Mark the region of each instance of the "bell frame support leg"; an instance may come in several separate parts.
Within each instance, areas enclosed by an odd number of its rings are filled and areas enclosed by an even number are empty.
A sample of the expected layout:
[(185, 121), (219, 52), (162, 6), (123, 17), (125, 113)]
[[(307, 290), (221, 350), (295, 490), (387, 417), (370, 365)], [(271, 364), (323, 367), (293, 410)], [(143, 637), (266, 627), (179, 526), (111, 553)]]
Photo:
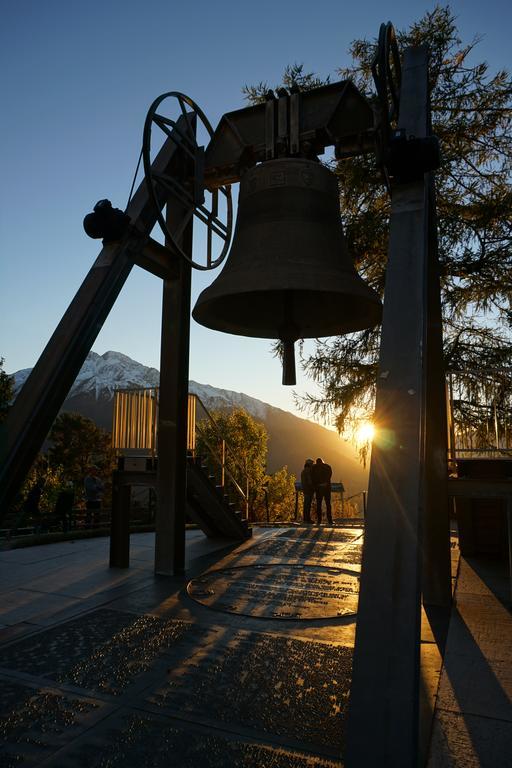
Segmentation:
[[(179, 575), (185, 571), (185, 550), (187, 451), (190, 327), (191, 305), (191, 264), (181, 258), (177, 277), (163, 282), (158, 435), (157, 499), (155, 542), (155, 573), (162, 575)], [(193, 228), (193, 209), (174, 197), (167, 202), (167, 226), (171, 231), (180, 228), (183, 232), (179, 244), (186, 254), (192, 258)], [(195, 117), (192, 123), (195, 129)]]
[(428, 204), (429, 248), (427, 268), (427, 303), (428, 309), (426, 329), (426, 418), (425, 463), (425, 505), (423, 547), (423, 574), (422, 583), (423, 601), (436, 641), (444, 647), (452, 597), (451, 585), (450, 516), (447, 463), (448, 451), (448, 426), (445, 372), (443, 356), (442, 318), (438, 255), (437, 250), (437, 223), (434, 179), (431, 174), (428, 183)]
[[(187, 447), (187, 428), (191, 273), (191, 266), (182, 260), (179, 279), (164, 282), (163, 289), (158, 438), (157, 501), (155, 548), (155, 573), (163, 575), (177, 575), (185, 571), (185, 547)], [(188, 248), (192, 241), (192, 222), (186, 228), (182, 247)]]
[[(376, 424), (379, 437), (373, 444), (351, 691), (347, 732), (345, 767), (414, 768), (420, 764), (420, 643), (421, 637), (422, 549), (425, 503), (425, 450), (430, 419), (438, 418), (436, 414), (425, 415), (428, 401), (426, 344), (429, 324), (429, 260), (432, 256), (431, 219), (429, 215), (429, 178), (395, 185), (392, 194), (389, 252), (376, 404)], [(428, 132), (428, 53), (425, 46), (406, 50), (403, 63), (399, 124), (409, 135), (426, 136)]]

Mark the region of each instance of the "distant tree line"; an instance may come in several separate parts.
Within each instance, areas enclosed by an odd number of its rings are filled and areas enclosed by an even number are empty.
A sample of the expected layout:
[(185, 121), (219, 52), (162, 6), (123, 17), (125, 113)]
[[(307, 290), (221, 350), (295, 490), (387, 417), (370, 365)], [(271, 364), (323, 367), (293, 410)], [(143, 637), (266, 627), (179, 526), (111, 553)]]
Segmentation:
[[(12, 528), (32, 525), (37, 522), (39, 527), (41, 520), (50, 520), (59, 496), (62, 492), (72, 492), (77, 507), (83, 506), (83, 484), (88, 468), (92, 465), (96, 466), (99, 474), (106, 479), (106, 491), (104, 502), (107, 507), (110, 502), (110, 477), (115, 464), (115, 453), (111, 446), (111, 434), (96, 426), (93, 421), (77, 413), (61, 413), (55, 421), (48, 436), (49, 446), (47, 452), (40, 452), (27, 475), (15, 501), (8, 512), (6, 522)], [(4, 358), (0, 358), (0, 423), (3, 421), (14, 396), (14, 379), (3, 371)]]

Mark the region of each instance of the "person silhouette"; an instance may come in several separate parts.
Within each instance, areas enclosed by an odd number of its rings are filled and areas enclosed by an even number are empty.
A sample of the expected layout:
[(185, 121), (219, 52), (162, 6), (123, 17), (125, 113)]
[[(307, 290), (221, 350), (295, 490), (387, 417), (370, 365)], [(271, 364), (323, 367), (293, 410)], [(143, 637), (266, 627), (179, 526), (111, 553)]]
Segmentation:
[(333, 526), (331, 504), (331, 482), (332, 470), (331, 466), (323, 461), (322, 458), (317, 458), (315, 463), (312, 468), (312, 474), (313, 484), (316, 500), (316, 507), (317, 525), (320, 525), (322, 520), (322, 501), (325, 500), (327, 521), (329, 526)]
[(312, 469), (314, 464), (313, 459), (308, 458), (305, 462), (304, 467), (301, 473), (301, 485), (303, 493), (303, 523), (310, 524), (312, 523), (311, 516), (311, 507), (313, 498), (314, 490), (312, 474)]
[(94, 465), (89, 467), (88, 472), (84, 480), (84, 488), (86, 503), (86, 527), (90, 527), (97, 524), (99, 517), (98, 512), (101, 508), (102, 499), (104, 488), (103, 482), (98, 475), (98, 468)]

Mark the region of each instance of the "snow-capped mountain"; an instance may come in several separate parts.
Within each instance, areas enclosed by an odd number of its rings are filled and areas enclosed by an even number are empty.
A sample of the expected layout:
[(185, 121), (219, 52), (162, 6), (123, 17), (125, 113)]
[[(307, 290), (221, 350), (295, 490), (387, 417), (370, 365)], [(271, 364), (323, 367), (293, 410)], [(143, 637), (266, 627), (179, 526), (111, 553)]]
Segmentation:
[[(188, 391), (197, 395), (209, 410), (228, 409), (241, 407), (266, 425), (269, 436), (268, 470), (272, 472), (286, 465), (294, 474), (299, 475), (306, 457), (321, 456), (333, 466), (334, 480), (342, 479), (347, 489), (353, 493), (366, 488), (367, 474), (359, 463), (354, 450), (340, 439), (337, 434), (313, 422), (299, 417), (244, 394), (190, 381)], [(101, 355), (90, 351), (61, 410), (81, 413), (109, 431), (112, 427), (113, 390), (120, 389), (153, 387), (159, 385), (159, 373), (157, 369), (145, 366), (119, 352), (109, 351)], [(26, 381), (31, 369), (23, 369), (14, 374), (16, 394)]]
[[(76, 398), (84, 395), (92, 396), (98, 401), (111, 400), (116, 389), (144, 388), (159, 386), (159, 370), (145, 366), (119, 352), (109, 351), (101, 355), (94, 352), (89, 353), (69, 393), (68, 398)], [(242, 407), (256, 418), (264, 420), (270, 406), (245, 394), (197, 383), (191, 380), (189, 384), (189, 391), (198, 396), (209, 409)], [(31, 369), (23, 369), (14, 374), (16, 395), (26, 381)]]
[[(159, 380), (159, 372), (156, 368), (146, 367), (120, 352), (109, 351), (101, 355), (90, 351), (70, 391), (69, 396), (75, 396), (83, 394), (92, 394), (98, 399), (106, 396), (110, 399), (113, 395), (115, 389), (124, 388), (140, 388), (158, 386)], [(16, 395), (25, 382), (32, 369), (23, 369), (14, 374)]]
[(215, 409), (243, 408), (255, 418), (264, 421), (268, 415), (269, 409), (275, 408), (261, 401), (244, 394), (228, 390), (220, 389), (207, 385), (200, 384), (191, 380), (189, 382), (189, 389), (190, 393), (197, 395), (200, 399), (210, 410)]

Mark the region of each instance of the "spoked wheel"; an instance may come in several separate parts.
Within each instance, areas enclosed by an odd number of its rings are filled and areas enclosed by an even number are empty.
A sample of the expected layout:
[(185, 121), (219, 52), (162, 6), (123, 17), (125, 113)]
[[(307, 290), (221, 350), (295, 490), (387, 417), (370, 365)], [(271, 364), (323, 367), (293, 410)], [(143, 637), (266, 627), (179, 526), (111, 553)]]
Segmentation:
[(381, 24), (377, 49), (371, 65), (372, 73), (377, 92), (378, 102), (378, 111), (380, 115), (376, 149), (377, 161), (381, 169), (388, 192), (391, 194), (391, 183), (387, 166), (386, 156), (388, 152), (392, 129), (398, 119), (399, 111), (401, 80), (401, 65), (398, 45), (393, 25), (389, 22), (385, 24)]
[[(165, 236), (179, 254), (196, 269), (207, 270), (217, 267), (225, 258), (231, 241), (232, 225), (232, 210), (231, 187), (227, 185), (213, 191), (197, 189), (198, 180), (204, 150), (197, 143), (194, 115), (198, 118), (206, 130), (209, 137), (213, 136), (213, 128), (203, 112), (195, 102), (187, 96), (178, 92), (169, 92), (159, 96), (152, 104), (147, 114), (144, 127), (142, 155), (145, 175), (150, 195), (156, 208), (158, 222)], [(178, 197), (206, 227), (207, 231), (206, 263), (197, 263), (183, 250), (178, 241), (189, 219), (182, 221), (179, 229), (171, 232), (160, 207), (157, 191), (163, 189), (168, 193)], [(181, 148), (195, 170), (195, 177), (190, 185), (184, 185), (181, 179), (155, 171), (152, 167), (152, 141), (158, 135), (159, 139), (168, 138)], [(214, 257), (214, 237), (219, 239), (220, 254)], [(209, 199), (204, 198), (205, 193)]]
[(394, 29), (392, 24), (389, 22), (380, 26), (378, 46), (372, 64), (372, 72), (382, 112), (382, 117), (389, 125), (398, 119), (401, 79), (401, 65), (399, 51)]

